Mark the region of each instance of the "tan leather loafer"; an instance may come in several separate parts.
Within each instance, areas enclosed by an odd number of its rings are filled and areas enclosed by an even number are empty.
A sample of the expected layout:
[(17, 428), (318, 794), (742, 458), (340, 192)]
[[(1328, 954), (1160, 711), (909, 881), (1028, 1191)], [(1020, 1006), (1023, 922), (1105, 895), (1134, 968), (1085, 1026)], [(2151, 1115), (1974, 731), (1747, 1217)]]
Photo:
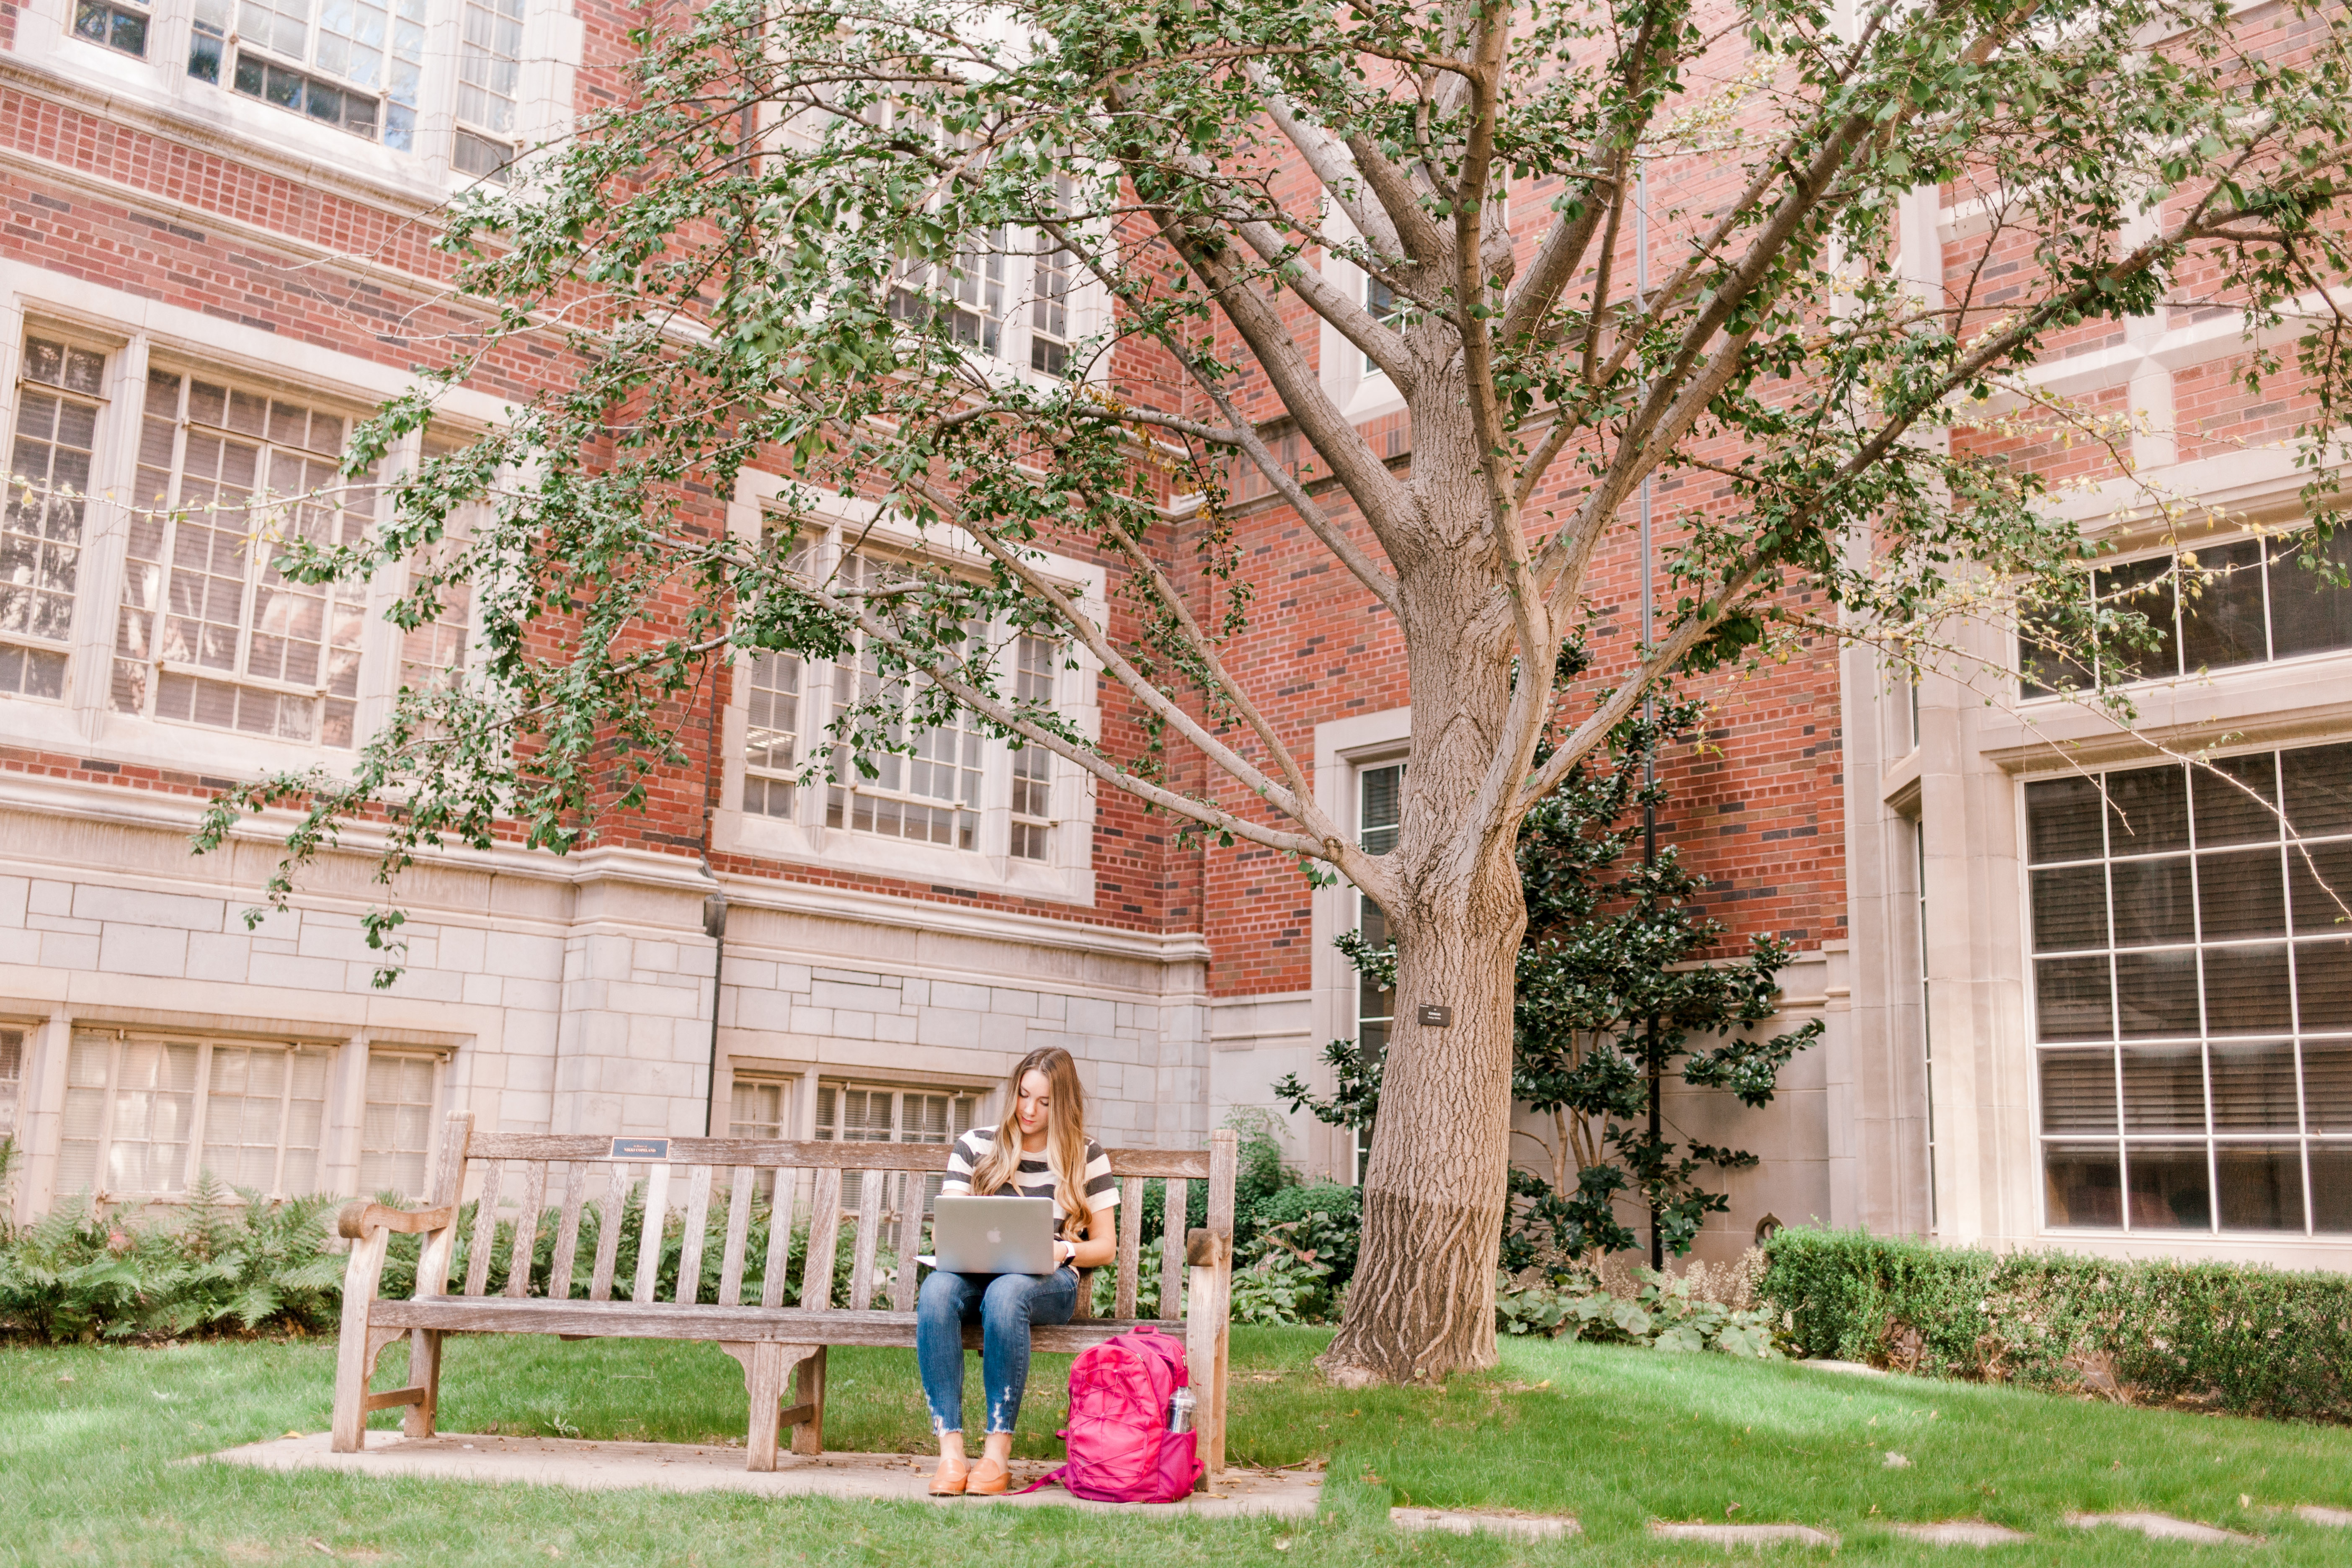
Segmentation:
[(960, 1496), (965, 1493), (971, 1474), (970, 1467), (942, 1458), (929, 1488), (929, 1494), (935, 1496)]
[(1011, 1478), (1008, 1466), (992, 1458), (983, 1458), (970, 1472), (963, 1489), (966, 1495), (995, 1496), (1003, 1494), (1008, 1489)]

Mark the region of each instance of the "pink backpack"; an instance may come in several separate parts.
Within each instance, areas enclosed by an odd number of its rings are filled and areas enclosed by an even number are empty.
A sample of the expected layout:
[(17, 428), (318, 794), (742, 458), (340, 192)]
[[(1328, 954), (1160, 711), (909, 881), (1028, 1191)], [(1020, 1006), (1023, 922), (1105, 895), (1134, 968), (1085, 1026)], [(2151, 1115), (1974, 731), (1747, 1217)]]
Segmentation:
[(1060, 1434), (1066, 1441), (1067, 1462), (1026, 1490), (1057, 1480), (1075, 1496), (1095, 1501), (1171, 1502), (1187, 1497), (1202, 1473), (1195, 1431), (1166, 1431), (1171, 1396), (1189, 1381), (1181, 1342), (1146, 1325), (1085, 1350), (1074, 1362), (1070, 1378), (1068, 1426)]

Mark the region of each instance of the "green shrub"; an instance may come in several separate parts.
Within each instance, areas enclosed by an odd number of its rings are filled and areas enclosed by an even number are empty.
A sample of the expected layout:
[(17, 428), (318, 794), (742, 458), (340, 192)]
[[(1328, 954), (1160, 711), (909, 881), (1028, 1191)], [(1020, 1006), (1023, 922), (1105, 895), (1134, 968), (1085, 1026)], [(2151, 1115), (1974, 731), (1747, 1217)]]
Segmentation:
[(1794, 1339), (1809, 1355), (1852, 1360), (1928, 1375), (2010, 1383), (2150, 1404), (2187, 1403), (2251, 1415), (2336, 1421), (2352, 1420), (2352, 1276), (2281, 1271), (2248, 1265), (2104, 1259), (2062, 1254), (1999, 1254), (1823, 1230), (1789, 1228), (1769, 1240), (1763, 1291), (1787, 1315)]
[(1781, 1360), (1788, 1345), (1769, 1310), (1732, 1308), (1696, 1292), (1691, 1279), (1644, 1271), (1636, 1295), (1621, 1298), (1590, 1280), (1559, 1287), (1542, 1270), (1498, 1277), (1496, 1301), (1497, 1328), (1506, 1334), (1563, 1337), (1593, 1342), (1628, 1344), (1681, 1353), (1710, 1350), (1749, 1359)]
[(1356, 1264), (1361, 1228), (1360, 1189), (1327, 1182), (1287, 1186), (1261, 1199), (1254, 1211), (1252, 1234), (1285, 1226), (1297, 1226), (1289, 1239), (1299, 1250), (1310, 1252), (1331, 1269), (1330, 1285), (1335, 1289), (1351, 1278)]
[(236, 1204), (207, 1175), (201, 1178), (185, 1210), (170, 1220), (152, 1220), (132, 1210), (105, 1214), (86, 1204), (59, 1207), (44, 1219), (0, 1238), (0, 1331), (56, 1342), (137, 1337), (171, 1338), (227, 1328), (318, 1331), (335, 1324), (344, 1259), (329, 1248), (328, 1218), (333, 1199), (316, 1196), (274, 1203), (242, 1189)]

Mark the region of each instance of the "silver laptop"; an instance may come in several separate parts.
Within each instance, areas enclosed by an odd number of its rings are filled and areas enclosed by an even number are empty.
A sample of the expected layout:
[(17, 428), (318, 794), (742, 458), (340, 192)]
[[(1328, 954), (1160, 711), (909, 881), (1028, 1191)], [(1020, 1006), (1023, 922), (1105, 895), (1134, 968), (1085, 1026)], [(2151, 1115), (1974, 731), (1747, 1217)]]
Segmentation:
[(938, 1268), (961, 1274), (989, 1275), (1011, 1273), (1042, 1275), (1054, 1270), (1054, 1200), (1045, 1197), (942, 1195), (934, 1200), (933, 1237)]

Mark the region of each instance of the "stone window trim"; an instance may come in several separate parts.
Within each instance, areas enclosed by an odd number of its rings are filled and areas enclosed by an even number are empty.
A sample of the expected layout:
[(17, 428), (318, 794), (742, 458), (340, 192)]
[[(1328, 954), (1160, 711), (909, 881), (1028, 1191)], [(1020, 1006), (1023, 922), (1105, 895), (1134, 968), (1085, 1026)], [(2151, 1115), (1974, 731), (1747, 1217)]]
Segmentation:
[[(1369, 774), (1404, 763), (1412, 737), (1412, 710), (1399, 708), (1320, 723), (1315, 731), (1311, 776), (1318, 805), (1337, 821), (1359, 832), (1364, 826), (1363, 782)], [(1341, 879), (1310, 895), (1312, 989), (1309, 994), (1309, 1038), (1316, 1042), (1360, 1037), (1363, 1001), (1361, 978), (1333, 943), (1339, 932), (1358, 928), (1364, 915), (1361, 894)], [(1328, 1169), (1342, 1181), (1354, 1181), (1360, 1153), (1354, 1132), (1345, 1129), (1318, 1130), (1309, 1135), (1326, 1141), (1307, 1155), (1309, 1167)], [(1318, 1060), (1308, 1077), (1321, 1092), (1331, 1089), (1327, 1069)]]
[[(312, 356), (328, 374), (299, 376), (260, 360), (265, 333), (211, 322), (219, 346), (208, 348), (193, 320), (184, 333), (169, 308), (152, 308), (158, 331), (107, 331), (93, 315), (115, 292), (36, 275), (16, 281), (18, 310), (0, 310), (0, 429), (13, 434), (22, 405), (18, 381), (28, 339), (64, 342), (105, 353), (104, 402), (97, 430), (67, 673), (60, 702), (41, 702), (0, 690), (12, 732), (21, 740), (63, 745), (113, 761), (220, 774), (296, 768), (352, 754), (290, 739), (213, 729), (114, 710), (110, 679), (123, 584), (148, 372), (153, 368), (205, 376), (338, 414), (349, 421), (364, 417), (392, 392), (380, 367), (352, 362), (344, 373), (341, 356)], [(383, 614), (405, 584), (389, 572), (370, 584), (362, 613), (356, 731), (371, 734), (387, 715), (404, 665), (402, 638)], [(383, 468), (387, 474), (416, 462), (422, 441), (414, 434), (396, 446)], [(462, 398), (448, 427), (460, 435), (476, 421), (476, 399)], [(126, 299), (123, 315), (135, 327), (146, 312)]]
[(91, 335), (33, 321), (12, 344), (16, 369), (0, 431), (8, 437), (0, 460), (0, 560), (5, 560), (5, 598), (0, 601), (0, 694), (63, 702), (92, 533), (96, 456), (112, 421), (110, 371), (120, 350)]
[(68, 1052), (54, 1185), (61, 1202), (88, 1192), (98, 1203), (189, 1197), (202, 1172), (209, 1172), (225, 1189), (249, 1187), (272, 1199), (325, 1191), (336, 1047), (313, 1041), (219, 1036), (207, 1032), (78, 1026), (73, 1028)]
[[(2039, 1231), (2053, 1240), (2126, 1236), (2352, 1244), (2352, 928), (2306, 913), (2313, 867), (2352, 897), (2352, 806), (2343, 786), (2297, 820), (2296, 798), (2313, 803), (2314, 768), (2352, 773), (2352, 743), (2305, 740), (2214, 754), (2208, 761), (2286, 801), (2287, 832), (2204, 767), (2191, 768), (2179, 803), (2147, 780), (2184, 771), (2179, 763), (2137, 761), (2018, 780), (2019, 917), (2025, 966), (2024, 1016), (2032, 1065), (2030, 1120)], [(2104, 789), (2116, 798), (2080, 843), (2061, 844), (2032, 791)], [(2254, 917), (2279, 896), (2278, 931)], [(2153, 825), (2119, 841), (2119, 820)], [(2068, 881), (2084, 883), (2082, 897), (2064, 897)], [(2279, 1190), (2264, 1210), (2263, 1182)]]
[[(334, 87), (354, 86), (379, 101), (376, 135), (370, 137), (233, 86), (236, 47), (222, 48), (223, 33), (200, 34), (195, 0), (26, 0), (16, 33), (17, 54), (71, 84), (94, 87), (107, 97), (103, 113), (130, 109), (134, 117), (177, 128), (193, 118), (237, 136), (265, 163), (275, 163), (293, 177), (312, 179), (322, 163), (340, 177), (378, 191), (442, 199), (476, 183), (533, 146), (562, 133), (572, 119), (573, 79), (583, 60), (585, 26), (561, 0), (524, 0), (518, 18), (511, 1), (490, 0), (489, 10), (520, 27), (520, 40), (495, 39), (487, 50), (467, 51), (464, 41), (467, 0), (425, 0), (421, 79), (415, 94), (413, 151), (385, 145), (381, 134), (393, 88), (389, 80), (372, 88), (327, 68), (272, 51), (268, 58)], [(218, 82), (189, 73), (191, 54), (206, 42), (219, 51)], [(117, 22), (81, 16), (100, 9), (146, 19), (132, 50)], [(320, 2), (313, 0), (309, 32), (316, 53)], [(512, 106), (509, 114), (480, 96), (484, 89)]]
[[(973, 848), (918, 841), (827, 823), (831, 786), (820, 774), (809, 787), (792, 787), (791, 773), (766, 745), (784, 731), (775, 703), (779, 672), (739, 655), (723, 718), (725, 782), (712, 832), (717, 847), (752, 856), (933, 885), (1034, 896), (1083, 906), (1093, 902), (1092, 837), (1096, 791), (1075, 764), (1033, 745), (1017, 752), (1003, 739), (982, 739), (982, 777)], [(927, 538), (869, 508), (850, 508), (836, 500), (801, 506), (803, 532), (821, 571), (832, 571), (848, 547), (957, 568), (979, 565), (979, 553), (938, 532)], [(824, 738), (844, 676), (839, 665), (794, 661), (791, 676), (795, 718), (790, 732), (796, 760)], [(1084, 649), (1065, 645), (1053, 672), (1055, 707), (1084, 734), (1100, 732), (1096, 663)], [(730, 523), (739, 537), (756, 538), (793, 509), (785, 481), (772, 476), (745, 475)], [(1107, 575), (1100, 567), (1050, 555), (1044, 563), (1086, 613), (1100, 621), (1106, 609)], [(1017, 642), (1007, 627), (992, 626), (987, 637), (1000, 665), (1000, 688), (1010, 694), (1017, 684)], [(1045, 830), (1046, 855), (1040, 860), (1013, 854), (1015, 826)], [(1032, 752), (1052, 758), (1041, 782), (1031, 773), (1016, 778), (1017, 759)], [(746, 766), (756, 740), (769, 766)], [(1051, 802), (1047, 815), (1033, 809), (1038, 794)], [(761, 809), (745, 809), (755, 790)]]

